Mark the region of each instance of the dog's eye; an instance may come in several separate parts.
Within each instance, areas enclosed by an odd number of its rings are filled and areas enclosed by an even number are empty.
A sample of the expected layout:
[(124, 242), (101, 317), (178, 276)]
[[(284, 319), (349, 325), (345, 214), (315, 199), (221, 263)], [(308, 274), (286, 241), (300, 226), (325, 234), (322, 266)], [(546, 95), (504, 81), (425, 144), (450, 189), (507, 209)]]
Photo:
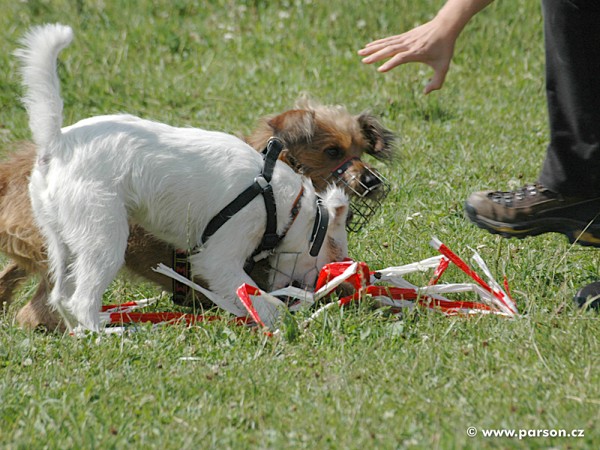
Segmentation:
[(325, 153), (329, 158), (334, 159), (338, 159), (343, 156), (343, 150), (338, 147), (328, 147), (325, 151)]

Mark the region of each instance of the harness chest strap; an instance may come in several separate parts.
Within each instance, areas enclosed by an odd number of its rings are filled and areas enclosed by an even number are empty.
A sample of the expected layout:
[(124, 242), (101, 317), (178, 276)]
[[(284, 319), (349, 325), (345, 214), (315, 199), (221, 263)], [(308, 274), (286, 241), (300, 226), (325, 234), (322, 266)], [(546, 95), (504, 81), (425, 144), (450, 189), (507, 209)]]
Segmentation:
[(267, 181), (261, 175), (255, 179), (253, 184), (246, 189), (237, 197), (226, 206), (215, 216), (211, 220), (206, 227), (202, 235), (201, 240), (202, 244), (205, 244), (207, 240), (223, 226), (227, 221), (260, 194), (264, 192), (265, 186), (269, 186)]
[(272, 250), (282, 238), (276, 234), (277, 224), (276, 206), (272, 187), (270, 183), (276, 162), (283, 148), (282, 142), (272, 137), (268, 142), (264, 155), (265, 163), (261, 173), (254, 181), (255, 182), (226, 206), (210, 221), (203, 233), (201, 239), (202, 245), (223, 225), (257, 196), (263, 194), (267, 216), (267, 226), (260, 246), (261, 250), (266, 249)]

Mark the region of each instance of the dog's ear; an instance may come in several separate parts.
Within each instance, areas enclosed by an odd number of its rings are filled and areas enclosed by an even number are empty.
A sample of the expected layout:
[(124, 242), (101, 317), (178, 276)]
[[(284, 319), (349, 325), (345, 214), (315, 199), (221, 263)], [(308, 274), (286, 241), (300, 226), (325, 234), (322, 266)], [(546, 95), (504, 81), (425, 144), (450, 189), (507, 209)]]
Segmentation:
[(270, 119), (267, 124), (272, 128), (274, 136), (282, 139), (286, 147), (300, 144), (308, 142), (315, 132), (315, 112), (311, 110), (296, 109), (287, 111)]
[(315, 112), (311, 110), (297, 109), (293, 109), (278, 115), (263, 117), (254, 131), (244, 139), (247, 143), (257, 150), (262, 151), (266, 146), (269, 138), (276, 137), (280, 139), (284, 142), (284, 146), (288, 148), (295, 145), (306, 145), (311, 139), (315, 131)]
[(356, 118), (361, 128), (363, 135), (369, 144), (367, 149), (367, 153), (381, 160), (391, 160), (394, 155), (394, 144), (396, 137), (394, 133), (383, 126), (379, 121), (379, 120), (369, 113), (363, 112)]

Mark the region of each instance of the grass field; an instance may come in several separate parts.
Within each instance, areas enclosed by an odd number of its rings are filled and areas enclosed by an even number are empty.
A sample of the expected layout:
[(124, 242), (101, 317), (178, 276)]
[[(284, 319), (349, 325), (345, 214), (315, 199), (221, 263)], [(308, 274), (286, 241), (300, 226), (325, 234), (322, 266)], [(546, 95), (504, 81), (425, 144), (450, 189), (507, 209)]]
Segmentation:
[[(196, 126), (239, 134), (250, 131), (259, 117), (288, 109), (303, 91), (325, 103), (342, 104), (355, 113), (369, 109), (399, 135), (399, 162), (384, 171), (394, 189), (381, 213), (360, 234), (350, 236), (351, 256), (376, 268), (413, 262), (436, 254), (427, 242), (435, 235), (465, 258), (475, 246), (500, 280), (506, 274), (523, 316), (513, 320), (496, 317), (452, 318), (417, 310), (400, 320), (363, 305), (333, 312), (298, 335), (289, 324), (285, 334), (274, 339), (224, 321), (192, 327), (143, 327), (128, 335), (82, 338), (23, 331), (14, 325), (14, 316), (32, 292), (33, 280), (23, 289), (19, 300), (0, 316), (0, 448), (270, 448), (397, 449), (410, 448), (597, 448), (600, 444), (600, 315), (577, 309), (570, 300), (578, 287), (598, 278), (599, 251), (570, 245), (562, 236), (548, 235), (517, 241), (492, 236), (469, 223), (463, 216), (462, 203), (471, 191), (489, 188), (513, 188), (537, 177), (547, 142), (541, 14), (538, 2), (520, 0), (495, 3), (473, 20), (458, 41), (455, 59), (443, 90), (424, 97), (421, 93), (430, 72), (426, 66), (405, 66), (384, 75), (361, 63), (356, 51), (372, 39), (404, 31), (430, 18), (443, 1), (310, 1), (58, 0), (0, 1), (0, 144), (7, 153), (11, 143), (30, 138), (15, 59), (10, 55), (29, 25), (59, 21), (75, 27), (76, 42), (60, 56), (60, 73), (65, 104), (65, 125), (99, 113), (127, 112), (181, 126)], [(106, 300), (122, 301), (156, 294), (156, 288), (122, 277), (113, 284)], [(585, 437), (483, 437), (484, 430), (583, 430)], [(458, 272), (451, 272), (448, 279), (466, 281)], [(475, 426), (478, 436), (468, 437), (467, 428)]]

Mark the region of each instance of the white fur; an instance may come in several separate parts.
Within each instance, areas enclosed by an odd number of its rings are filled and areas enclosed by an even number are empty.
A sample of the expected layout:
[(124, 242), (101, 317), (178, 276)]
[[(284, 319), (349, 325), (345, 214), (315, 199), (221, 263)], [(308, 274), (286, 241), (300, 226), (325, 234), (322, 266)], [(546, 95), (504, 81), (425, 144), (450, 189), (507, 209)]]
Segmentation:
[[(26, 91), (24, 102), (30, 116), (30, 124), (39, 153), (30, 181), (30, 193), (35, 218), (46, 240), (55, 286), (48, 301), (65, 316), (69, 327), (71, 318), (85, 328), (98, 331), (102, 295), (123, 263), (128, 234), (128, 221), (135, 221), (161, 239), (179, 248), (192, 248), (200, 244), (200, 237), (211, 218), (253, 182), (263, 166), (262, 157), (244, 142), (228, 134), (192, 128), (177, 128), (127, 115), (98, 116), (86, 119), (61, 130), (62, 106), (56, 69), (56, 59), (60, 50), (68, 45), (72, 38), (71, 28), (59, 25), (47, 25), (30, 30), (23, 41), (25, 48), (17, 52), (23, 63), (23, 80)], [(316, 213), (315, 192), (310, 182), (296, 174), (283, 163), (277, 162), (272, 179), (277, 207), (279, 233), (289, 224), (291, 207), (303, 184), (305, 190), (299, 215), (276, 251), (300, 253), (294, 274), (302, 276), (310, 270), (347, 254), (345, 224), (348, 202), (341, 190), (331, 188), (324, 198), (332, 219), (325, 242), (317, 258), (310, 257), (308, 240)], [(210, 289), (226, 299), (235, 300), (235, 289), (243, 283), (255, 284), (243, 271), (243, 264), (260, 242), (266, 222), (263, 198), (258, 196), (211, 237), (202, 251), (192, 256), (192, 272), (208, 281)], [(278, 262), (277, 272), (292, 274), (294, 261), (284, 258)], [(275, 288), (288, 281), (278, 277)]]

